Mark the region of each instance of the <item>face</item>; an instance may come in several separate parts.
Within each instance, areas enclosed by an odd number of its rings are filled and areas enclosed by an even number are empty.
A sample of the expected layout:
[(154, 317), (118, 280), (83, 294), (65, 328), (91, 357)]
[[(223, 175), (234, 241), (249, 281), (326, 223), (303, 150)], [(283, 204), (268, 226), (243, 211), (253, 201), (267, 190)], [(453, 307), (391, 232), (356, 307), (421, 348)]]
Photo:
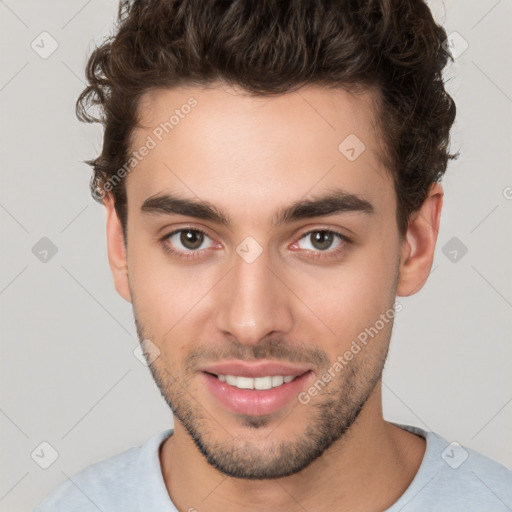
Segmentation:
[[(126, 178), (128, 205), (126, 271), (116, 275), (116, 287), (133, 305), (140, 340), (151, 340), (149, 354), (160, 353), (150, 367), (161, 393), (175, 414), (177, 426), (186, 431), (210, 464), (227, 475), (248, 479), (277, 478), (303, 470), (348, 430), (375, 389), (381, 376), (391, 334), (400, 260), (400, 244), (395, 217), (396, 199), (390, 176), (380, 163), (378, 137), (370, 93), (357, 95), (315, 87), (275, 97), (255, 98), (225, 86), (152, 91), (140, 102), (141, 127), (134, 132), (131, 149), (145, 154)], [(172, 125), (163, 125), (177, 109)]]

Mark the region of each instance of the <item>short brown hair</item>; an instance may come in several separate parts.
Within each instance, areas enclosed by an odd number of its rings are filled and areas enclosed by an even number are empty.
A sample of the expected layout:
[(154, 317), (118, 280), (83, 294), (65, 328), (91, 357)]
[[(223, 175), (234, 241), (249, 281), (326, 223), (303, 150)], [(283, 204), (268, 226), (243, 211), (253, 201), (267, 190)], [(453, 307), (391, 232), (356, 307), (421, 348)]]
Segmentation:
[[(188, 85), (207, 85), (220, 81), (241, 87), (251, 94), (263, 96), (288, 93), (308, 84), (344, 88), (351, 91), (374, 89), (378, 91), (378, 119), (387, 168), (392, 175), (397, 199), (397, 222), (400, 236), (405, 235), (411, 213), (417, 210), (426, 198), (431, 184), (440, 180), (446, 169), (448, 160), (460, 156), (448, 154), (449, 132), (455, 118), (455, 103), (444, 87), (442, 72), (450, 56), (443, 48), (447, 36), (445, 30), (435, 22), (424, 0), (136, 0), (120, 2), (117, 31), (94, 50), (88, 61), (86, 72), (88, 84), (78, 99), (76, 108), (79, 119), (86, 122), (101, 122), (105, 128), (102, 152), (97, 158), (86, 162), (93, 167), (91, 190), (96, 200), (102, 201), (105, 185), (126, 162), (132, 133), (137, 124), (137, 104), (142, 95), (151, 89)], [(126, 239), (127, 206), (124, 180), (111, 190)], [(99, 108), (99, 117), (90, 112), (90, 107)]]

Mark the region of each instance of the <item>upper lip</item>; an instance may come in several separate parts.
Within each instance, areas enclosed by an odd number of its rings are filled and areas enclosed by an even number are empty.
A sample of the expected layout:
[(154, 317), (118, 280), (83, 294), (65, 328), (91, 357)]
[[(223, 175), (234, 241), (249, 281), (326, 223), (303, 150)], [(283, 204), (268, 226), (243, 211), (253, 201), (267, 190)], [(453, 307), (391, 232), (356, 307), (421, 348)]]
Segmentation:
[(217, 375), (230, 375), (254, 378), (268, 376), (294, 376), (303, 374), (312, 369), (308, 366), (295, 364), (291, 364), (275, 361), (263, 361), (255, 363), (251, 363), (244, 361), (228, 361), (205, 365), (199, 368), (200, 371), (211, 373)]

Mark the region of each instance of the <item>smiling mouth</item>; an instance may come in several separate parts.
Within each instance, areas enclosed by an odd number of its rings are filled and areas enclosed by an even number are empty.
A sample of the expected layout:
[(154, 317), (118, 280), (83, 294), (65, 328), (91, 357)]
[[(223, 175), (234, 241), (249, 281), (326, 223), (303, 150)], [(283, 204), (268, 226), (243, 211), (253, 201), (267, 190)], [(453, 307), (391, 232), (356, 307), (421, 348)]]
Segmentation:
[(205, 372), (215, 377), (220, 381), (224, 382), (230, 386), (240, 389), (259, 390), (267, 390), (281, 386), (290, 382), (303, 374), (289, 375), (270, 375), (252, 378), (253, 377), (219, 374), (214, 374), (209, 372)]
[[(314, 372), (310, 369), (287, 366), (274, 366), (256, 368), (229, 367), (225, 366), (221, 369), (203, 369), (200, 373), (206, 388), (219, 405), (228, 410), (237, 414), (256, 416), (266, 415), (275, 413), (297, 400), (300, 393), (314, 378)], [(236, 370), (246, 375), (235, 375)]]

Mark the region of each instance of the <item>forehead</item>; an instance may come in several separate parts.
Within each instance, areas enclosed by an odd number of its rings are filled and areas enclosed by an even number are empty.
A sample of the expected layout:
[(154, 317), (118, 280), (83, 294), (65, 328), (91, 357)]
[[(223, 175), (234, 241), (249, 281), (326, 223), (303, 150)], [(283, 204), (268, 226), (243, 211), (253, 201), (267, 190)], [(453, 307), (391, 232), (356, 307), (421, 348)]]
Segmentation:
[(150, 147), (126, 178), (128, 201), (138, 209), (146, 198), (162, 192), (180, 193), (186, 197), (203, 199), (229, 210), (265, 214), (262, 205), (267, 205), (271, 216), (272, 210), (309, 195), (317, 195), (324, 190), (340, 188), (367, 198), (379, 209), (394, 209), (394, 192), (390, 175), (383, 166), (372, 92), (353, 94), (341, 89), (334, 90), (316, 86), (305, 87), (295, 92), (272, 96), (256, 97), (238, 89), (220, 85), (213, 87), (189, 87), (153, 90), (145, 94), (139, 103), (139, 127), (133, 131), (130, 151), (138, 151), (145, 146)]

